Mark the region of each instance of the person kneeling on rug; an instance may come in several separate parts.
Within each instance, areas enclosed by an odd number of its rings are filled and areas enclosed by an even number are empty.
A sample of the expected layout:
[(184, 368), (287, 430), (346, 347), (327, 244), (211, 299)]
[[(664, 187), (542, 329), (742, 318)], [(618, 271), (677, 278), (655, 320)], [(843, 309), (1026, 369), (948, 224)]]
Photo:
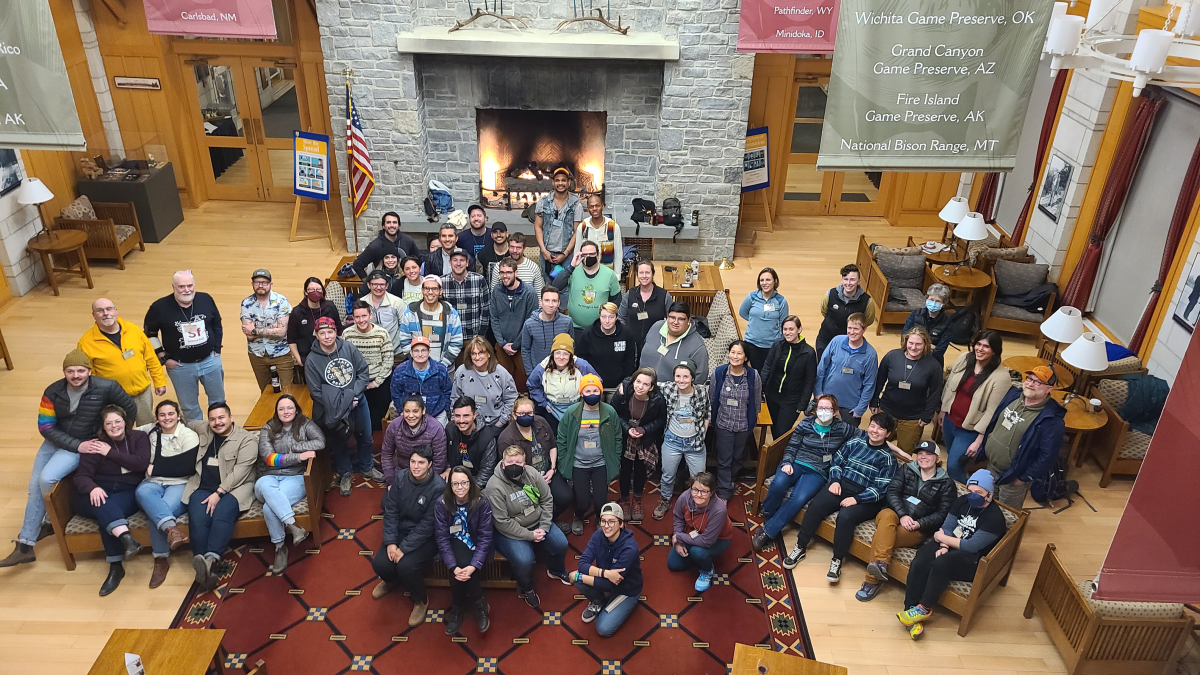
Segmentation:
[(408, 621), (409, 627), (415, 627), (425, 622), (428, 604), (425, 580), (428, 565), (436, 555), (434, 503), (441, 498), (445, 488), (445, 481), (432, 470), (433, 451), (426, 445), (414, 447), (409, 458), (407, 469), (398, 471), (383, 500), (383, 534), (381, 548), (373, 560), (373, 568), (381, 580), (372, 591), (372, 597), (377, 600), (382, 598), (398, 584), (403, 585), (414, 605)]
[(308, 460), (315, 458), (317, 450), (325, 449), (325, 437), (318, 425), (304, 414), (293, 395), (283, 394), (276, 403), (274, 415), (260, 431), (258, 449), (262, 465), (260, 469), (261, 476), (255, 484), (255, 494), (263, 504), (263, 514), (272, 542), (275, 546), (275, 559), (270, 571), (279, 576), (287, 569), (288, 557), (285, 536), (290, 532), (294, 545), (298, 545), (308, 537), (308, 532), (296, 524), (292, 505), (306, 498), (304, 475)]
[(866, 580), (855, 596), (859, 601), (869, 601), (875, 597), (887, 577), (887, 572), (894, 548), (915, 548), (939, 527), (944, 520), (956, 495), (956, 486), (944, 468), (939, 466), (939, 447), (934, 441), (925, 440), (914, 447), (915, 460), (898, 468), (886, 492), (886, 506), (875, 516), (876, 530), (873, 536), (871, 559), (867, 566)]
[(931, 617), (933, 608), (951, 581), (970, 581), (974, 578), (980, 558), (986, 555), (1006, 532), (1006, 521), (1000, 508), (994, 501), (994, 479), (988, 469), (978, 469), (967, 481), (967, 493), (954, 501), (942, 526), (918, 551), (910, 567), (906, 582), (905, 609), (897, 614), (901, 623), (909, 628), (910, 636), (915, 640), (922, 634), (925, 621)]
[(729, 548), (732, 538), (733, 527), (727, 513), (727, 502), (713, 494), (714, 482), (712, 473), (705, 471), (693, 476), (690, 491), (681, 494), (674, 507), (674, 529), (671, 540), (672, 548), (668, 555), (667, 566), (671, 571), (683, 571), (691, 567), (699, 568), (699, 575), (695, 583), (695, 590), (702, 593), (710, 588), (715, 571), (713, 559)]
[(550, 489), (541, 472), (525, 463), (525, 451), (517, 445), (505, 447), (499, 468), (488, 482), (484, 492), (492, 508), (496, 550), (508, 560), (521, 597), (535, 610), (540, 606), (540, 599), (534, 589), (533, 569), (535, 561), (535, 547), (545, 551), (548, 576), (567, 585), (571, 583), (565, 568), (565, 554), (568, 544), (566, 537), (558, 528), (552, 526), (553, 500)]
[(197, 471), (188, 481), (183, 498), (188, 504), (190, 540), (197, 585), (206, 590), (212, 590), (218, 585), (219, 577), (212, 569), (225, 551), (232, 537), (234, 527), (241, 514), (252, 506), (258, 456), (256, 436), (235, 424), (229, 406), (223, 402), (214, 402), (207, 407), (208, 422), (189, 422), (187, 426), (198, 434), (200, 451), (197, 458)]
[(483, 566), (492, 555), (493, 527), (492, 510), (488, 501), (482, 497), (470, 470), (462, 465), (450, 468), (448, 486), (442, 498), (435, 503), (436, 538), (439, 552), (449, 572), (449, 582), (452, 600), (446, 619), (446, 635), (458, 635), (462, 624), (464, 608), (473, 610), (481, 633), (485, 633), (490, 626), (489, 607), (482, 590)]
[(641, 595), (643, 580), (639, 557), (639, 548), (632, 533), (624, 527), (625, 515), (621, 506), (613, 501), (600, 508), (599, 528), (592, 536), (580, 559), (578, 571), (572, 572), (570, 577), (577, 589), (586, 596), (589, 603), (582, 613), (582, 622), (589, 623), (595, 621), (598, 634), (604, 637), (612, 636), (635, 608)]

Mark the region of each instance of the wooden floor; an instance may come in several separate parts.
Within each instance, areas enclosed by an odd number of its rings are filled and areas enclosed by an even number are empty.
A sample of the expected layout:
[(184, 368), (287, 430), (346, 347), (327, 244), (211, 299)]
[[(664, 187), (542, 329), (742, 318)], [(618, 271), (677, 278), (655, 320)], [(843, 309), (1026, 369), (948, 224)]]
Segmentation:
[[(297, 302), (304, 278), (326, 276), (342, 253), (330, 253), (325, 241), (287, 243), (291, 205), (210, 202), (199, 209), (185, 210), (186, 220), (165, 242), (128, 255), (125, 272), (104, 261), (92, 265), (97, 288), (92, 292), (79, 280), (66, 281), (61, 298), (44, 286), (0, 308), (0, 321), (18, 370), (0, 372), (0, 405), (10, 432), (0, 437), (0, 533), (14, 537), (20, 526), (33, 452), (40, 441), (34, 421), (41, 390), (61, 375), (61, 359), (91, 323), (89, 305), (97, 296), (109, 296), (127, 319), (140, 324), (148, 303), (170, 292), (170, 275), (179, 268), (193, 271), (198, 290), (213, 294), (226, 319), (224, 349), (227, 397), (239, 421), (249, 410), (257, 394), (236, 320), (239, 301), (250, 293), (249, 275), (257, 266), (270, 268), (277, 290)], [(1107, 490), (1097, 487), (1099, 472), (1091, 466), (1078, 473), (1083, 492), (1099, 511), (1094, 514), (1082, 503), (1059, 515), (1035, 511), (1010, 582), (979, 615), (967, 639), (956, 636), (956, 617), (938, 615), (920, 643), (911, 642), (894, 617), (902, 598), (902, 588), (893, 584), (867, 605), (853, 599), (864, 569), (860, 563), (847, 563), (840, 586), (831, 588), (824, 580), (829, 547), (818, 542), (795, 573), (818, 659), (849, 666), (852, 675), (919, 673), (926, 675), (957, 673), (1064, 672), (1063, 664), (1037, 620), (1023, 620), (1021, 612), (1045, 543), (1055, 542), (1072, 572), (1083, 578), (1094, 574), (1101, 562), (1133, 482), (1117, 479)], [(185, 554), (176, 553), (166, 585), (152, 592), (147, 587), (152, 559), (146, 554), (126, 565), (128, 573), (119, 591), (104, 599), (96, 594), (108, 568), (100, 556), (80, 556), (77, 570), (66, 573), (52, 539), (38, 545), (38, 563), (0, 572), (0, 673), (85, 674), (114, 627), (164, 627), (172, 620), (193, 577)], [(723, 273), (736, 307), (764, 265), (777, 268), (791, 311), (802, 318), (809, 341), (816, 339), (819, 299), (837, 280), (838, 267), (852, 261), (860, 232), (875, 242), (902, 244), (910, 234), (919, 241), (940, 236), (940, 230), (902, 231), (870, 218), (782, 218), (777, 232), (760, 234), (756, 256), (736, 259), (737, 268)], [(895, 330), (868, 338), (882, 354), (899, 342)], [(1006, 353), (1031, 353), (1033, 346), (1010, 341)]]

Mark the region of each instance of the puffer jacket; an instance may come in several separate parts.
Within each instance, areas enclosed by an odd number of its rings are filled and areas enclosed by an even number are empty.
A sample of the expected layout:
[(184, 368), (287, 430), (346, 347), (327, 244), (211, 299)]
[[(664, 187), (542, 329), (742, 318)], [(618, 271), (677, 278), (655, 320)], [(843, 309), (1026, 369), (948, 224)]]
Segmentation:
[(386, 429), (381, 450), (381, 462), (385, 483), (391, 485), (394, 476), (403, 470), (407, 470), (412, 450), (419, 445), (430, 445), (433, 455), (433, 471), (440, 474), (447, 469), (446, 446), (446, 431), (438, 421), (427, 413), (415, 428), (410, 428), (406, 420), (401, 416), (392, 421)]
[(40, 434), (54, 447), (77, 452), (80, 442), (96, 438), (101, 425), (101, 412), (107, 405), (118, 405), (126, 411), (128, 420), (135, 420), (137, 411), (136, 403), (121, 387), (116, 381), (93, 375), (88, 378), (87, 388), (73, 413), (71, 409), (66, 379), (60, 379), (45, 389), (39, 407), (37, 424)]
[(854, 437), (865, 433), (836, 417), (831, 422), (829, 432), (821, 436), (815, 428), (816, 415), (806, 417), (799, 423), (793, 432), (786, 447), (781, 464), (803, 464), (827, 478), (833, 457), (846, 441)]
[(598, 375), (595, 370), (586, 360), (576, 357), (574, 374), (564, 370), (548, 369), (548, 365), (553, 356), (551, 355), (542, 360), (533, 370), (528, 379), (529, 396), (539, 405), (546, 408), (548, 403), (564, 404), (578, 401), (580, 397), (579, 390), (579, 382), (585, 375), (592, 374)]
[(405, 553), (410, 553), (435, 538), (435, 523), (434, 504), (442, 499), (446, 484), (440, 476), (435, 473), (428, 474), (426, 479), (419, 483), (412, 479), (410, 471), (406, 468), (395, 475), (396, 479), (389, 487), (383, 498), (383, 533), (381, 546), (386, 550), (388, 545), (395, 544)]
[(325, 446), (325, 437), (319, 426), (310, 419), (306, 419), (299, 431), (301, 439), (297, 441), (291, 428), (281, 430), (275, 438), (268, 427), (264, 426), (259, 433), (258, 446), (259, 457), (262, 463), (259, 469), (261, 475), (287, 476), (304, 474), (306, 462), (298, 457), (302, 452), (323, 450)]
[[(473, 510), (468, 509), (467, 518), (468, 530), (474, 546), (470, 565), (481, 571), (487, 559), (492, 558), (494, 528), (490, 501), (481, 497)], [(434, 504), (435, 530), (439, 552), (448, 569), (453, 570), (458, 566), (452, 549), (451, 540), (454, 536), (449, 531), (454, 522), (454, 515), (446, 506), (444, 498), (438, 498)]]
[[(901, 517), (908, 516), (917, 522), (922, 533), (929, 537), (943, 523), (952, 503), (957, 496), (956, 486), (944, 468), (938, 467), (933, 478), (921, 484), (921, 469), (915, 460), (904, 465), (897, 470), (887, 489), (886, 500), (888, 507)], [(907, 499), (913, 496), (920, 500), (920, 504), (914, 504)]]

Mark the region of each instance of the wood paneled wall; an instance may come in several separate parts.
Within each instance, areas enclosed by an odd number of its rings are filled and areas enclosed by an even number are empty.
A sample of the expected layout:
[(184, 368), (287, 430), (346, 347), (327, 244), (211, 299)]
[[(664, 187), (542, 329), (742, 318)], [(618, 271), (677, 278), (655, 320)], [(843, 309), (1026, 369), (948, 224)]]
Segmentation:
[(756, 54), (748, 121), (749, 129), (766, 126), (768, 130), (771, 187), (743, 195), (741, 214), (743, 223), (763, 224), (764, 215), (761, 206), (765, 198), (771, 205), (772, 215), (776, 214), (783, 197), (787, 174), (790, 132), (795, 113), (794, 89), (793, 85), (796, 58), (793, 54)]
[(896, 185), (885, 216), (892, 225), (908, 227), (919, 226), (936, 226), (944, 224), (937, 215), (947, 201), (957, 193), (961, 176), (960, 172), (941, 173), (937, 172), (920, 173), (898, 172), (895, 176)]

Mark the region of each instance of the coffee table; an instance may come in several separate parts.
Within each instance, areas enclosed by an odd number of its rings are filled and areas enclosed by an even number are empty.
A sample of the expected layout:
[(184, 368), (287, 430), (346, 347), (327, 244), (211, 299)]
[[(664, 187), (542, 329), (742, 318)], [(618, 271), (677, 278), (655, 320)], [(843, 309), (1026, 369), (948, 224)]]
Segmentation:
[[(684, 288), (680, 285), (684, 278), (684, 268), (690, 265), (690, 261), (655, 261), (655, 283), (667, 290), (675, 299), (688, 303), (690, 314), (700, 316), (707, 316), (716, 292), (725, 289), (719, 268), (713, 263), (700, 263), (698, 277), (690, 288)], [(665, 271), (668, 266), (676, 269), (675, 273)], [(630, 284), (637, 284), (634, 279)]]
[(282, 391), (278, 393), (273, 392), (270, 385), (265, 387), (251, 412), (243, 424), (243, 428), (249, 431), (261, 429), (274, 415), (276, 402), (283, 394), (290, 394), (296, 399), (304, 413), (311, 418), (313, 404), (311, 393), (306, 385), (296, 384), (287, 384), (282, 386)]
[(128, 675), (124, 659), (125, 652), (139, 655), (148, 675), (168, 674), (173, 675), (205, 675), (213, 664), (216, 672), (223, 675), (226, 671), (218, 652), (225, 629), (115, 629), (89, 672), (89, 675)]
[(974, 304), (975, 292), (986, 288), (991, 284), (990, 275), (970, 267), (960, 267), (956, 274), (953, 267), (949, 265), (933, 265), (927, 275), (927, 280), (931, 280), (930, 283), (942, 283), (954, 291), (964, 292), (967, 296), (966, 305)]

